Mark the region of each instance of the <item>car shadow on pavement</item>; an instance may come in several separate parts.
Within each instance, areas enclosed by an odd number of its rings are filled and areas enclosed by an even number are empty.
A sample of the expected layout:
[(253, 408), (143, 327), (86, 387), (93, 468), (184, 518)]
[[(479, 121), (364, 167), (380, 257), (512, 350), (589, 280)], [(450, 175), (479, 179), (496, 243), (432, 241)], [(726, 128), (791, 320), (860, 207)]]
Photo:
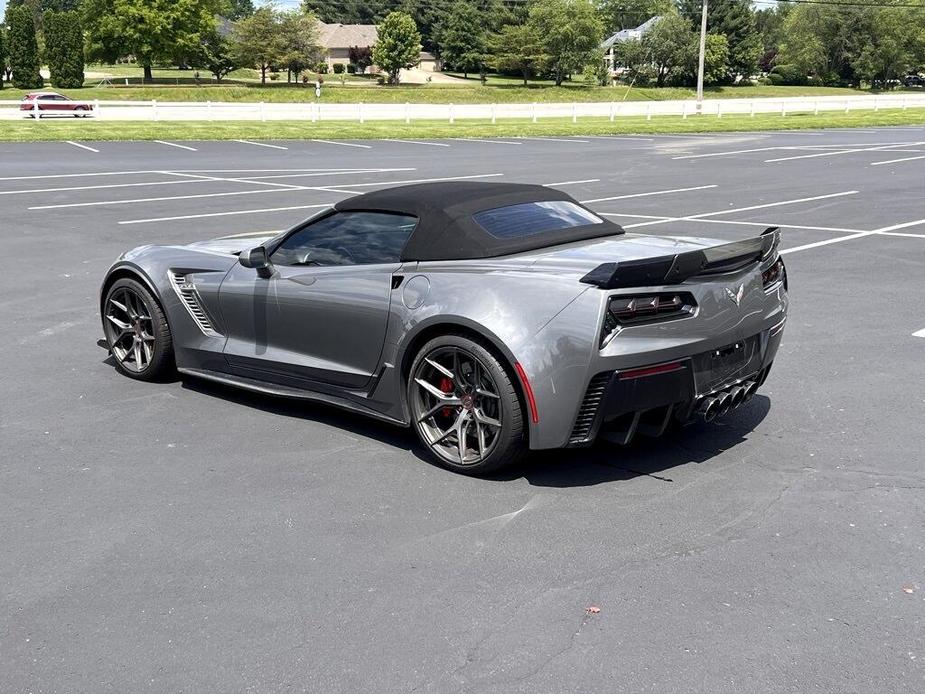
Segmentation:
[[(522, 478), (535, 487), (578, 487), (630, 480), (644, 475), (667, 483), (672, 483), (670, 469), (692, 463), (705, 463), (745, 441), (750, 433), (767, 415), (770, 409), (770, 399), (758, 394), (737, 410), (711, 424), (698, 423), (673, 428), (660, 438), (638, 437), (629, 445), (623, 447), (601, 442), (589, 448), (535, 451), (514, 466), (484, 477), (486, 481), (507, 482)], [(318, 403), (259, 394), (194, 378), (182, 378), (183, 388), (284, 417), (296, 418), (332, 426), (410, 453), (427, 464), (434, 464), (411, 430)]]
[(661, 437), (655, 438), (639, 436), (625, 447), (600, 441), (590, 448), (537, 451), (516, 466), (498, 473), (493, 479), (506, 480), (525, 478), (532, 486), (547, 487), (578, 487), (628, 480), (643, 476), (667, 483), (672, 483), (671, 469), (692, 463), (704, 464), (744, 442), (770, 411), (770, 399), (762, 395), (756, 395), (747, 403), (725, 417), (710, 424), (695, 422), (687, 426), (672, 427)]

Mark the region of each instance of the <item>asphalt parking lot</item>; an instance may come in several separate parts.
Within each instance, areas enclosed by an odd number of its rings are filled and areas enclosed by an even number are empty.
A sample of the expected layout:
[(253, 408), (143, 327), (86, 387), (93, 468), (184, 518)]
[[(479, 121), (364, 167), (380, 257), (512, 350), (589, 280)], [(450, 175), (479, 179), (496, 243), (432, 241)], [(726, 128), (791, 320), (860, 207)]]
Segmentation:
[[(533, 138), (478, 141), (0, 143), (3, 269), (0, 273), (0, 690), (12, 692), (276, 692), (922, 692), (925, 678), (925, 127), (697, 136)], [(118, 376), (95, 343), (102, 336), (95, 296), (102, 274), (119, 252), (140, 244), (184, 243), (226, 234), (286, 228), (328, 203), (385, 185), (444, 178), (535, 182), (560, 187), (635, 232), (741, 238), (781, 225), (792, 297), (790, 318), (773, 372), (760, 395), (718, 424), (688, 426), (678, 436), (617, 447), (543, 453), (492, 480), (461, 477), (423, 462), (411, 432), (319, 407), (251, 395), (191, 380), (149, 385)]]

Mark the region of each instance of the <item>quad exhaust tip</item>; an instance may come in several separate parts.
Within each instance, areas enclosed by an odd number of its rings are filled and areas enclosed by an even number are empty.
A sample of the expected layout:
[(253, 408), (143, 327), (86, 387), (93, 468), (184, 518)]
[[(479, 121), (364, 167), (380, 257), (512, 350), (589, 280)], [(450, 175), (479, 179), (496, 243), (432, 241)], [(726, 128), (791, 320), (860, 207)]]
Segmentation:
[(705, 422), (712, 422), (718, 417), (726, 415), (729, 411), (738, 407), (751, 399), (758, 387), (758, 381), (748, 381), (739, 386), (735, 386), (705, 398), (700, 403), (697, 412)]
[(701, 403), (699, 411), (705, 422), (712, 422), (716, 417), (718, 413), (718, 402), (717, 398), (707, 397)]

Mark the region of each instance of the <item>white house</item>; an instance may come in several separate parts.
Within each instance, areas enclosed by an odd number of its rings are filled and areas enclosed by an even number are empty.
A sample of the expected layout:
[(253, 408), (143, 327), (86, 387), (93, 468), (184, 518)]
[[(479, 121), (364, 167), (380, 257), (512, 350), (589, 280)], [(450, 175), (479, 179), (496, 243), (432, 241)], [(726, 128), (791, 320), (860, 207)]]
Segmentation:
[(608, 69), (612, 74), (616, 72), (614, 61), (615, 46), (620, 43), (632, 40), (639, 40), (663, 17), (655, 15), (639, 26), (634, 29), (623, 29), (613, 34), (601, 43), (601, 47), (605, 52), (605, 63)]

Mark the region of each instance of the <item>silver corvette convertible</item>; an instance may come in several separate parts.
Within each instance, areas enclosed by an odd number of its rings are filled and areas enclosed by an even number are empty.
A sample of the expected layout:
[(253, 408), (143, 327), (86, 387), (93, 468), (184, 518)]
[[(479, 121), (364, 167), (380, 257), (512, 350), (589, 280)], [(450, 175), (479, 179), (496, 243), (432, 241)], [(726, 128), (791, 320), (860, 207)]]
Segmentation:
[(630, 234), (555, 189), (531, 185), (446, 182), (392, 188), (350, 198), (275, 237), (237, 236), (179, 246), (141, 246), (122, 255), (106, 273), (99, 298), (105, 341), (117, 370), (135, 379), (158, 380), (175, 368), (182, 374), (268, 394), (322, 402), (412, 428), (435, 462), (464, 473), (484, 473), (512, 462), (526, 450), (586, 446), (600, 438), (624, 444), (637, 435), (661, 435), (674, 423), (719, 417), (748, 400), (767, 377), (781, 339), (788, 304), (786, 270), (778, 254), (779, 232), (773, 227), (757, 237), (731, 243), (708, 239)]

